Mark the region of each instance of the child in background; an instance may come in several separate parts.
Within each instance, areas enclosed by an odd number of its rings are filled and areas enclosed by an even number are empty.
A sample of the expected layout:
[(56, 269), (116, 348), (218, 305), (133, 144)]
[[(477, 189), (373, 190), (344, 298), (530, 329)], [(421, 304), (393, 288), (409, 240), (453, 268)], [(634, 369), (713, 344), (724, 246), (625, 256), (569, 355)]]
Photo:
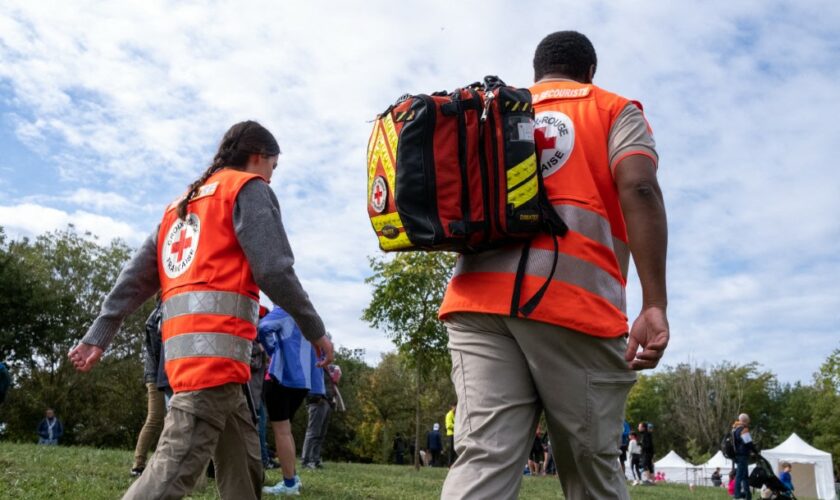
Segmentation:
[(790, 472), (792, 467), (790, 463), (784, 461), (781, 465), (783, 470), (780, 474), (779, 477), (782, 483), (787, 487), (789, 491), (793, 492), (794, 488), (792, 481), (792, 477)]
[(734, 498), (735, 486), (735, 477), (736, 475), (734, 469), (729, 472), (728, 492), (729, 496)]

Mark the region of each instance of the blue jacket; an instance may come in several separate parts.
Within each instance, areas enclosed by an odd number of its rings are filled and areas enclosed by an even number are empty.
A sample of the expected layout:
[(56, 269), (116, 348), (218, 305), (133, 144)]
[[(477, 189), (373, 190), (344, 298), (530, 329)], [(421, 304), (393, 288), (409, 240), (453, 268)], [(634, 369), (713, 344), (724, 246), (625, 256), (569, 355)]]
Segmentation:
[(44, 439), (49, 439), (51, 438), (57, 440), (61, 438), (63, 434), (63, 427), (60, 421), (57, 417), (53, 417), (53, 422), (52, 437), (50, 437), (49, 426), (48, 420), (45, 418), (41, 421), (38, 427), (37, 432), (39, 436)]
[(258, 329), (258, 338), (270, 358), (268, 373), (275, 381), (286, 387), (305, 389), (324, 392), (323, 371), (316, 366), (317, 360), (314, 347), (303, 337), (299, 328), (289, 314), (280, 307), (276, 307), (260, 321)]

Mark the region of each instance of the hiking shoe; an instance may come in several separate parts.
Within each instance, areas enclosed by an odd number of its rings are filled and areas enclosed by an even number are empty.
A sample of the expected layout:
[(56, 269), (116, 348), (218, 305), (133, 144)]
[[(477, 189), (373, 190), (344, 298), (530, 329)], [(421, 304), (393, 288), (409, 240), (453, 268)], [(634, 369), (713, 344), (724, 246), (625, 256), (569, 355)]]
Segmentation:
[(302, 468), (306, 470), (315, 470), (319, 467), (316, 464), (312, 463), (306, 463), (302, 465)]
[(145, 467), (135, 467), (130, 470), (130, 475), (133, 477), (138, 477), (143, 474), (144, 468)]
[(287, 487), (284, 481), (282, 480), (272, 487), (263, 487), (263, 493), (271, 495), (290, 496), (299, 496), (301, 487), (302, 485), (299, 477), (296, 474), (295, 479), (295, 484), (291, 487)]

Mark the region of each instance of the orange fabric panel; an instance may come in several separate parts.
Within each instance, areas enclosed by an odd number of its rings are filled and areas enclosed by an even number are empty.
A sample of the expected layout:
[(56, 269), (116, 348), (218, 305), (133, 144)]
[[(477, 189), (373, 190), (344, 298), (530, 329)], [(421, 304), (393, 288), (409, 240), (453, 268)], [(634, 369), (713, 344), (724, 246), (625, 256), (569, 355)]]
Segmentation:
[(250, 378), (250, 366), (244, 363), (232, 362), (228, 359), (215, 357), (192, 357), (165, 362), (165, 369), (174, 392), (190, 391), (219, 386), (229, 383), (246, 383)]
[(256, 326), (249, 322), (232, 316), (209, 314), (194, 314), (174, 317), (163, 322), (163, 341), (175, 335), (187, 333), (227, 333), (253, 341), (256, 337)]

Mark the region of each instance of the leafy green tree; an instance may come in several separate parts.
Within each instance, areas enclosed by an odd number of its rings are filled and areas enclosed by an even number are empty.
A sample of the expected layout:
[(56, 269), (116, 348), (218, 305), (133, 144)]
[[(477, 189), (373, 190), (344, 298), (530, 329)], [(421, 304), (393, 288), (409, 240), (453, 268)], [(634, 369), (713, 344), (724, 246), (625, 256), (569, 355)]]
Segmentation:
[(408, 252), (398, 254), (392, 258), (371, 258), (370, 263), (373, 274), (365, 282), (373, 286), (373, 296), (369, 305), (363, 312), (363, 318), (377, 328), (381, 328), (390, 337), (415, 373), (415, 467), (419, 469), (419, 456), (421, 429), (421, 401), (423, 393), (424, 381), (435, 369), (446, 365), (449, 361), (447, 350), (447, 335), (444, 327), (436, 316), (455, 263), (455, 255), (438, 252)]
[(410, 424), (414, 408), (414, 395), (413, 386), (410, 382), (414, 372), (406, 369), (406, 364), (398, 353), (383, 354), (381, 361), (375, 369), (368, 373), (365, 382), (366, 390), (360, 394), (359, 400), (362, 417), (355, 446), (360, 454), (372, 457), (377, 463), (386, 463), (390, 461), (392, 439), (396, 432)]
[(816, 395), (811, 406), (813, 416), (810, 425), (810, 429), (814, 436), (814, 445), (819, 448), (832, 454), (835, 470), (840, 471), (840, 347), (829, 355), (814, 377), (814, 388)]
[(10, 365), (16, 379), (0, 416), (7, 424), (6, 435), (15, 440), (31, 440), (45, 407), (54, 407), (65, 424), (65, 442), (117, 446), (130, 446), (145, 414), (145, 393), (142, 383), (141, 353), (144, 321), (151, 308), (149, 303), (128, 320), (101, 364), (93, 373), (82, 375), (76, 373), (67, 359), (67, 351), (80, 340), (98, 312), (102, 300), (111, 287), (131, 250), (119, 240), (104, 246), (89, 233), (79, 234), (71, 226), (65, 230), (45, 234), (34, 239), (9, 240), (0, 231), (0, 279), (4, 285), (0, 293), (0, 314), (13, 319), (0, 325), (0, 353)]

